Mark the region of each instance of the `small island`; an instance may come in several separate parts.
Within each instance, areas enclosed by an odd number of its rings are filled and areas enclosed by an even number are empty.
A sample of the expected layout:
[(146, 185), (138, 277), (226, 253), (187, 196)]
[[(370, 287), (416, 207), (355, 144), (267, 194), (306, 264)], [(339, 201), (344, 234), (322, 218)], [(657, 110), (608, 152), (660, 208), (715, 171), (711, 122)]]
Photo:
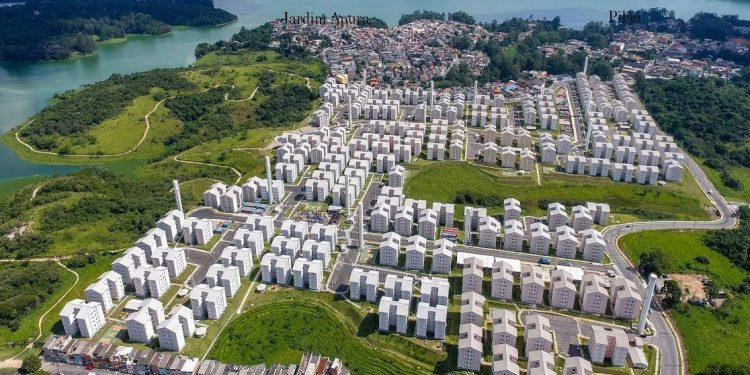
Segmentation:
[(16, 5), (0, 7), (0, 17), (3, 21), (0, 25), (0, 61), (63, 60), (77, 54), (90, 54), (96, 50), (96, 43), (125, 37), (129, 34), (143, 34), (158, 35), (170, 33), (172, 26), (215, 26), (235, 21), (237, 17), (229, 12), (214, 7), (213, 0), (181, 0), (177, 2), (169, 0), (152, 0), (148, 1), (126, 0), (30, 0)]

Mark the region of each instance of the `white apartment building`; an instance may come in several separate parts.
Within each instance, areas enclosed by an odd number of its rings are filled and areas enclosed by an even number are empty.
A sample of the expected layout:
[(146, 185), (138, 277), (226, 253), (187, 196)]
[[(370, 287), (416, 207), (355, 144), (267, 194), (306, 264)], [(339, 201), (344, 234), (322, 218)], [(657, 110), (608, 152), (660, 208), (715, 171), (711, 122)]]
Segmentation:
[(164, 311), (162, 303), (155, 299), (151, 298), (142, 301), (140, 308), (136, 312), (130, 313), (126, 319), (126, 325), (128, 333), (128, 337), (129, 341), (144, 343), (149, 343), (155, 337), (156, 331), (159, 326), (165, 319)]
[(405, 252), (406, 258), (404, 267), (408, 270), (417, 270), (422, 271), (424, 268), (427, 246), (427, 239), (419, 235), (408, 237), (408, 241)]
[(577, 291), (573, 278), (569, 271), (561, 269), (552, 270), (551, 272), (550, 306), (563, 309), (573, 310), (576, 299)]
[(81, 337), (92, 338), (106, 322), (102, 305), (98, 302), (86, 302), (81, 299), (75, 299), (70, 301), (65, 305), (60, 313), (60, 316), (66, 335), (73, 336), (80, 334)]
[(583, 276), (581, 282), (580, 305), (583, 312), (592, 314), (605, 315), (608, 304), (609, 296), (607, 289), (606, 290), (607, 285), (604, 280), (598, 273), (586, 272)]
[(240, 287), (241, 282), (240, 279), (241, 278), (239, 268), (235, 266), (224, 266), (223, 264), (217, 263), (210, 266), (206, 275), (206, 284), (211, 288), (218, 286), (224, 288), (227, 298), (231, 298), (236, 294)]
[(543, 302), (543, 298), (545, 287), (544, 275), (541, 269), (533, 265), (523, 265), (521, 271), (521, 302), (533, 305), (541, 305)]
[(589, 339), (589, 349), (592, 363), (604, 364), (606, 359), (610, 359), (613, 366), (624, 366), (628, 354), (629, 346), (629, 340), (627, 335), (622, 329), (597, 326), (591, 326), (592, 335)]
[(248, 277), (253, 267), (253, 255), (251, 249), (247, 248), (238, 248), (234, 246), (228, 246), (222, 250), (220, 257), (221, 262), (224, 267), (235, 266), (238, 268), (240, 277)]
[(374, 270), (366, 271), (360, 268), (353, 268), (349, 280), (349, 291), (350, 299), (356, 301), (365, 300), (369, 302), (375, 302), (377, 298), (377, 293), (379, 282), (379, 272)]
[(401, 236), (393, 232), (389, 232), (384, 234), (379, 247), (379, 261), (380, 265), (396, 267), (398, 266), (401, 242)]
[(137, 268), (132, 276), (133, 285), (135, 286), (136, 294), (139, 297), (144, 298), (149, 296), (153, 298), (161, 298), (167, 291), (169, 289), (170, 283), (169, 273), (166, 267), (162, 266), (153, 267), (149, 265), (144, 265)]
[(483, 262), (480, 258), (472, 257), (464, 259), (462, 274), (462, 292), (468, 292), (470, 291), (482, 294), (483, 282), (483, 270), (484, 266)]
[(238, 228), (235, 233), (232, 239), (235, 248), (240, 249), (249, 249), (251, 253), (251, 258), (256, 258), (261, 256), (264, 250), (264, 233), (258, 230), (250, 230), (246, 228)]
[(513, 290), (514, 280), (515, 280), (512, 268), (510, 264), (502, 260), (494, 262), (492, 268), (491, 291), (491, 297), (494, 299), (508, 300), (509, 301), (513, 299)]
[(222, 316), (227, 306), (227, 301), (224, 288), (219, 286), (211, 287), (205, 284), (199, 284), (193, 288), (190, 294), (190, 302), (193, 315), (195, 319), (204, 319), (217, 320)]
[(266, 253), (261, 260), (261, 268), (262, 282), (268, 284), (279, 284), (284, 285), (288, 283), (291, 276), (292, 260), (288, 255), (277, 255), (270, 253)]
[(435, 242), (435, 247), (432, 251), (432, 258), (431, 273), (450, 274), (452, 267), (453, 251), (454, 243), (446, 239), (441, 239)]
[(457, 362), (457, 369), (478, 372), (480, 371), (484, 351), (482, 342), (483, 332), (482, 327), (469, 323), (460, 325), (459, 330), (459, 336)]
[(409, 308), (410, 300), (394, 299), (385, 295), (380, 301), (378, 310), (379, 320), (379, 331), (386, 332), (394, 331), (400, 334), (405, 335), (407, 332)]
[(431, 337), (437, 340), (441, 340), (445, 339), (445, 334), (447, 322), (447, 317), (448, 307), (444, 305), (431, 306), (427, 303), (421, 301), (418, 305), (416, 313), (416, 323), (415, 336), (419, 338), (426, 338)]
[(319, 291), (323, 286), (323, 273), (324, 269), (323, 262), (317, 259), (311, 260), (299, 258), (295, 260), (292, 271), (294, 278), (294, 284), (296, 288), (300, 289), (309, 288), (307, 289)]
[(494, 308), (490, 311), (492, 327), (492, 346), (506, 344), (516, 346), (518, 334), (516, 314), (515, 311), (504, 309), (498, 309)]
[(530, 352), (541, 350), (548, 353), (552, 353), (553, 343), (552, 331), (549, 320), (544, 316), (537, 313), (526, 315), (525, 322), (525, 353), (528, 358)]
[(402, 300), (411, 301), (414, 281), (413, 277), (409, 276), (399, 277), (392, 274), (386, 275), (384, 286), (385, 296), (393, 299), (394, 300)]

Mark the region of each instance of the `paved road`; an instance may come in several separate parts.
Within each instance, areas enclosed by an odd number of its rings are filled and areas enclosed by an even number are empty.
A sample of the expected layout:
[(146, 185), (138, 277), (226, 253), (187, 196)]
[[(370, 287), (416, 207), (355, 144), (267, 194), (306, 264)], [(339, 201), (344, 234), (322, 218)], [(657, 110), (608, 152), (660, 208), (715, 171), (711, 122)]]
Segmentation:
[[(700, 167), (690, 156), (686, 154), (685, 165), (695, 178), (704, 193), (712, 190), (713, 194), (706, 194), (721, 214), (719, 219), (712, 221), (665, 221), (643, 222), (617, 225), (606, 228), (602, 233), (607, 244), (608, 252), (615, 265), (618, 273), (636, 283), (641, 291), (645, 290), (646, 284), (639, 274), (633, 270), (631, 264), (617, 245), (618, 238), (624, 234), (649, 230), (691, 229), (713, 230), (737, 226), (738, 221), (728, 203), (717, 191)], [(655, 329), (655, 334), (652, 339), (652, 343), (658, 347), (661, 353), (661, 375), (680, 375), (687, 372), (682, 345), (676, 338), (676, 332), (668, 318), (661, 311), (660, 306), (654, 301), (649, 318)]]

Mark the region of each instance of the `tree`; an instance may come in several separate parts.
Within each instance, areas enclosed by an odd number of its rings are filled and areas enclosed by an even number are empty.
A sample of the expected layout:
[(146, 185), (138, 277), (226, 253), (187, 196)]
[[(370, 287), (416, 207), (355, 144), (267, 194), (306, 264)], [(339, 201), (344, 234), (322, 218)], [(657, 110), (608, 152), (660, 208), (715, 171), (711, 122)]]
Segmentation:
[(42, 365), (41, 361), (38, 355), (33, 355), (33, 354), (24, 358), (20, 370), (27, 374), (31, 374), (36, 372), (40, 370)]
[(648, 275), (652, 273), (659, 275), (664, 275), (669, 268), (670, 270), (670, 262), (664, 251), (660, 249), (656, 249), (649, 252), (643, 253), (639, 256), (638, 270), (644, 275)]
[(681, 302), (683, 292), (678, 282), (671, 280), (665, 281), (662, 289), (662, 293), (664, 296), (663, 302), (665, 307), (672, 308), (676, 306)]

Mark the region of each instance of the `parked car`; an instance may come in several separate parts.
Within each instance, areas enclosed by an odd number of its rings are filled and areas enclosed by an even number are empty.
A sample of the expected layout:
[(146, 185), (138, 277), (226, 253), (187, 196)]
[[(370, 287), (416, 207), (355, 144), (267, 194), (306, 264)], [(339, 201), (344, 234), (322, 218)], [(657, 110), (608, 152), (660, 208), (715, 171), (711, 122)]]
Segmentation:
[(548, 265), (551, 263), (550, 259), (547, 257), (540, 257), (538, 261), (539, 264)]

